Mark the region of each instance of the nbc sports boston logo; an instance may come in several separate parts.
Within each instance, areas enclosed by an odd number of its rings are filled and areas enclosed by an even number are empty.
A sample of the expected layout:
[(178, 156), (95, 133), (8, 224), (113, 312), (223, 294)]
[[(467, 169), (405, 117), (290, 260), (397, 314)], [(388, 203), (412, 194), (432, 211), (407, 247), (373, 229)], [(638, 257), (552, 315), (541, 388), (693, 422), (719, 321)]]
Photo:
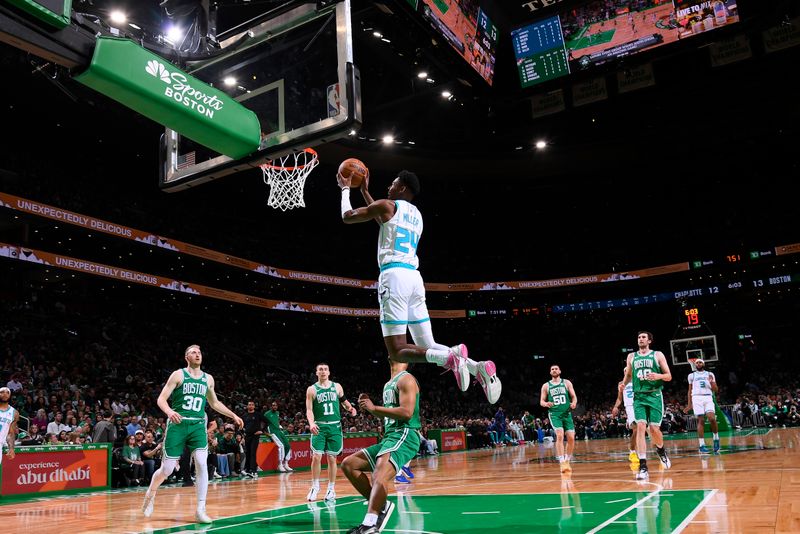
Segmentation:
[(148, 60), (144, 72), (163, 82), (167, 85), (164, 91), (165, 96), (208, 118), (213, 118), (216, 111), (222, 110), (224, 103), (216, 94), (210, 94), (206, 91), (214, 91), (209, 87), (204, 85), (198, 88), (192, 86), (188, 76), (180, 71), (170, 72), (164, 64), (156, 60)]

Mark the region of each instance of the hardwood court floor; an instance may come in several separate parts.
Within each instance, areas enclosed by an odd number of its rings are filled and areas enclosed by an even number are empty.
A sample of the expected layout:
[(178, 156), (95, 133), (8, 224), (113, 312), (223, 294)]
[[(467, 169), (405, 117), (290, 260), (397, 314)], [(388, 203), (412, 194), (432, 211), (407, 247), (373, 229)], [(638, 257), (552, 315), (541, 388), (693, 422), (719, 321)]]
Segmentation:
[[(551, 444), (447, 454), (412, 462), (416, 478), (408, 485), (395, 485), (397, 509), (387, 525), (386, 532), (441, 533), (474, 533), (495, 530), (510, 532), (667, 532), (710, 533), (714, 532), (779, 533), (800, 532), (800, 429), (778, 429), (765, 432), (745, 431), (722, 439), (723, 455), (698, 456), (695, 436), (665, 442), (674, 464), (665, 472), (652, 460), (650, 481), (637, 483), (627, 461), (627, 444), (622, 440), (579, 441), (571, 476), (560, 476)], [(218, 531), (226, 534), (253, 533), (343, 532), (361, 521), (366, 508), (341, 475), (337, 483), (338, 500), (333, 504), (304, 502), (311, 476), (306, 472), (266, 476), (256, 480), (211, 483), (208, 496), (208, 512), (216, 521), (211, 525), (192, 524), (195, 497), (194, 488), (162, 487), (157, 497), (154, 516), (146, 520), (139, 514), (143, 491), (122, 491), (37, 500), (0, 506), (0, 523), (6, 532), (20, 532), (55, 526), (61, 531), (100, 533)]]

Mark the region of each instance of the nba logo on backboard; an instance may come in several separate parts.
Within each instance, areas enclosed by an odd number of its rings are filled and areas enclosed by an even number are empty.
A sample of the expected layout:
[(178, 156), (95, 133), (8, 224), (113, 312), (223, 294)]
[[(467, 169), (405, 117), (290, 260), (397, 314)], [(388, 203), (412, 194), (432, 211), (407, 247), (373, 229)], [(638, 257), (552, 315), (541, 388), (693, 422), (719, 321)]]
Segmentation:
[(340, 112), (340, 101), (339, 84), (337, 83), (331, 85), (327, 87), (327, 114), (329, 118), (338, 116)]

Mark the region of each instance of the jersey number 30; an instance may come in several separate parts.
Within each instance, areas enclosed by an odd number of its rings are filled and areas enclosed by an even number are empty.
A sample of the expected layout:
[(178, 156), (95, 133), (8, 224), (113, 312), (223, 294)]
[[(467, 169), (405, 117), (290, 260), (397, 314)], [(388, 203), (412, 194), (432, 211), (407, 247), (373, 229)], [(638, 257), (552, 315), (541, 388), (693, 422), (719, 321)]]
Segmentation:
[(184, 396), (184, 403), (181, 408), (188, 411), (199, 412), (202, 406), (203, 398), (194, 396)]

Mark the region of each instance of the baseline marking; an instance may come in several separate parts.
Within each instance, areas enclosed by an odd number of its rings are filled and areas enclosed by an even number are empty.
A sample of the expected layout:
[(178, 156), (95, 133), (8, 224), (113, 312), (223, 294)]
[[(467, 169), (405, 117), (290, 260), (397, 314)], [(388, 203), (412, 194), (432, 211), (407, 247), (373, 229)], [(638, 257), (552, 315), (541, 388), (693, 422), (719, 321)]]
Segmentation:
[[(256, 519), (236, 524), (210, 528), (205, 531), (207, 532), (242, 526), (259, 522), (266, 521), (303, 514), (312, 513), (309, 509), (290, 513), (262, 519)], [(357, 500), (346, 503), (337, 504), (333, 507), (345, 506), (361, 502)], [(308, 531), (298, 531), (301, 532), (310, 532)]]
[(616, 514), (599, 525), (593, 529), (587, 532), (587, 534), (594, 534), (598, 532), (610, 524), (616, 522), (617, 518), (618, 519), (645, 502), (650, 499), (659, 494), (660, 490), (656, 490), (642, 498), (620, 512)]
[(673, 532), (673, 534), (678, 534), (683, 531), (694, 518), (701, 510), (705, 505), (719, 490), (713, 488), (695, 508), (678, 526)]

